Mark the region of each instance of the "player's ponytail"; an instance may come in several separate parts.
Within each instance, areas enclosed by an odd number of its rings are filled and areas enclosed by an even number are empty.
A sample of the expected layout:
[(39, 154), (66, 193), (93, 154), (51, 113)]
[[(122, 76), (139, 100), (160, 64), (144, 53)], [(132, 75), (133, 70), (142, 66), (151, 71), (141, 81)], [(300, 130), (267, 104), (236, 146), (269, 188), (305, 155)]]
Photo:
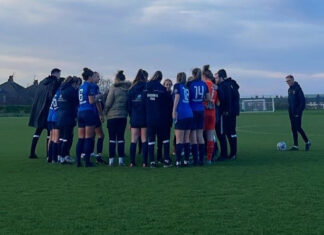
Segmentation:
[(145, 70), (139, 69), (135, 78), (133, 82), (131, 87), (135, 86), (138, 82), (147, 82), (147, 77), (148, 73)]
[(86, 81), (91, 77), (93, 76), (94, 72), (91, 70), (87, 68), (84, 68), (83, 71), (82, 76), (85, 81)]
[(156, 71), (150, 81), (159, 81), (160, 82), (162, 80), (163, 76), (161, 71)]
[(207, 65), (204, 65), (203, 68), (202, 72), (204, 76), (208, 78), (208, 79), (213, 81), (214, 80), (215, 80), (213, 75), (210, 69), (208, 68), (211, 66)]
[(186, 74), (183, 72), (181, 72), (177, 74), (177, 83), (180, 83), (185, 84), (186, 82)]
[(196, 80), (201, 80), (201, 73), (202, 75), (201, 70), (200, 68), (195, 68), (194, 70), (193, 68), (192, 75), (195, 81)]

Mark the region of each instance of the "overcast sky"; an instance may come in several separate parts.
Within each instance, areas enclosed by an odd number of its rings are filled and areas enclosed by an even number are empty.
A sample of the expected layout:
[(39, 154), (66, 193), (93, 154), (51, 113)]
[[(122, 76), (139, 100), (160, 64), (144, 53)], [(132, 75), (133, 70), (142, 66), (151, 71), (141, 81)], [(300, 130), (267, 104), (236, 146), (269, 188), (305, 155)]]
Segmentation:
[(61, 68), (63, 76), (72, 75), (80, 75), (82, 68), (86, 66), (101, 73), (106, 78), (112, 78), (118, 69), (123, 69), (129, 79), (133, 80), (138, 68), (144, 68), (152, 75), (155, 70), (161, 70), (166, 78), (175, 78), (177, 72), (185, 71), (188, 75), (195, 66), (201, 67), (205, 64), (210, 64), (213, 72), (224, 67), (230, 76), (237, 80), (241, 87), (241, 96), (260, 95), (286, 95), (287, 87), (284, 81), (285, 74), (293, 74), (302, 86), (305, 93), (324, 93), (324, 2), (320, 0), (163, 0), (133, 0), (0, 0), (0, 83), (5, 82), (10, 74), (15, 73), (15, 81), (25, 86), (30, 85), (35, 77), (41, 79), (47, 75), (53, 67)]

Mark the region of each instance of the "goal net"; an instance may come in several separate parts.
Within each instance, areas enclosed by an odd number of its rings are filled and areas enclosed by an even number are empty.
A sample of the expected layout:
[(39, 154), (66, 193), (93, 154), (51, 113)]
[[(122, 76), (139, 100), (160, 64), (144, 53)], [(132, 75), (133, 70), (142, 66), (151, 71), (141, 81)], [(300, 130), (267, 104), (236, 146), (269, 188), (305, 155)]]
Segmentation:
[(274, 98), (264, 98), (260, 99), (257, 98), (253, 99), (241, 99), (241, 112), (273, 112), (275, 111)]

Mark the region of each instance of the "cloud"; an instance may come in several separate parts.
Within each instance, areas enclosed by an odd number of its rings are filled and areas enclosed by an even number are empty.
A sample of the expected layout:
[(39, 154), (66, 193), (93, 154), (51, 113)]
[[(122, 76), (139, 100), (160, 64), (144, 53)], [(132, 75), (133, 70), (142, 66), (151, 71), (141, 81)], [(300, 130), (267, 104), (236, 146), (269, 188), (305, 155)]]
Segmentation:
[[(161, 69), (166, 77), (174, 78), (177, 72), (182, 71), (189, 73), (191, 68), (208, 63), (214, 64), (216, 69), (223, 67), (241, 83), (242, 94), (250, 94), (261, 93), (263, 88), (265, 93), (278, 92), (286, 93), (286, 87), (277, 89), (275, 85), (289, 73), (294, 74), (299, 81), (306, 82), (305, 89), (317, 91), (322, 85), (308, 83), (308, 81), (321, 83), (323, 78), (323, 49), (324, 33), (320, 18), (313, 19), (312, 14), (305, 14), (303, 6), (295, 7), (295, 1), (263, 0), (230, 1), (226, 0), (131, 0), (127, 1), (111, 0), (59, 0), (55, 1), (43, 0), (0, 0), (0, 52), (0, 79), (6, 79), (9, 73), (16, 72), (16, 78), (24, 84), (36, 74), (40, 77), (46, 76), (52, 67), (61, 67), (64, 75), (79, 74), (83, 67), (87, 66), (99, 71), (106, 77), (112, 77), (118, 69), (124, 69), (127, 73), (128, 78), (132, 79), (138, 68), (148, 69), (150, 73)], [(307, 5), (307, 13), (318, 7)]]

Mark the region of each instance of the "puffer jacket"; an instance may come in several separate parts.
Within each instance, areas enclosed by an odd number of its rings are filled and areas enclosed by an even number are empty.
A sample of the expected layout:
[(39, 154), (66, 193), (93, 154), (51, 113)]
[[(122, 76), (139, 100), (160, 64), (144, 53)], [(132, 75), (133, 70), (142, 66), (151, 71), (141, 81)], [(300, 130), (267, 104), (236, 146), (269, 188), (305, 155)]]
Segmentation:
[(120, 82), (115, 82), (110, 89), (106, 100), (104, 111), (107, 117), (107, 119), (122, 118), (127, 118), (128, 114), (127, 102), (128, 96), (128, 91), (131, 85), (132, 84), (128, 81), (118, 81)]

